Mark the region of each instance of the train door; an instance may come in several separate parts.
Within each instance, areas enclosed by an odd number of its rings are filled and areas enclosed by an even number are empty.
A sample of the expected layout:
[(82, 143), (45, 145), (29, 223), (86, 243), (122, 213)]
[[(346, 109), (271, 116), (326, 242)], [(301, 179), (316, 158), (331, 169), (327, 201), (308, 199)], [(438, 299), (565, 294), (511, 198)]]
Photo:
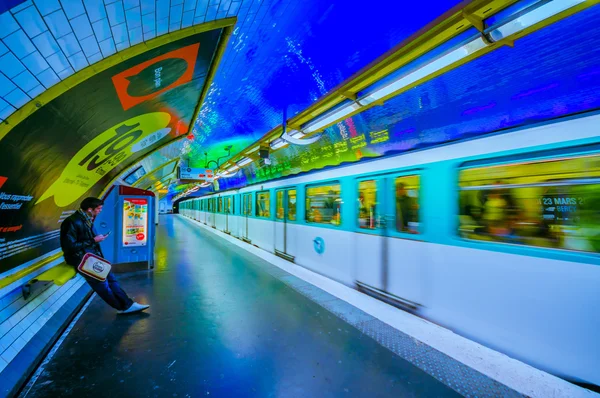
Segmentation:
[(230, 230), (229, 229), (229, 216), (231, 212), (231, 196), (228, 196), (223, 199), (224, 201), (224, 206), (225, 224), (225, 228), (223, 232), (228, 233), (226, 234), (231, 234)]
[[(416, 309), (422, 301), (422, 249), (416, 245), (420, 234), (419, 213), (420, 175), (413, 171), (411, 172), (386, 175), (358, 181), (358, 216), (360, 230), (369, 235), (367, 249), (360, 251), (361, 255), (369, 258), (357, 258), (359, 264), (357, 275), (358, 285), (362, 288), (406, 307)], [(378, 264), (377, 269), (359, 265), (365, 264)]]
[(295, 257), (288, 253), (289, 238), (288, 223), (296, 220), (296, 188), (293, 189), (283, 189), (276, 191), (276, 213), (275, 232), (275, 254), (289, 261), (293, 262)]
[(213, 198), (212, 200), (213, 202), (212, 211), (211, 226), (212, 228), (216, 228), (216, 220), (218, 212), (217, 203), (218, 205), (218, 200), (217, 198)]
[(249, 243), (252, 241), (249, 238), (249, 217), (252, 212), (252, 193), (247, 193), (242, 195), (242, 240), (243, 240)]

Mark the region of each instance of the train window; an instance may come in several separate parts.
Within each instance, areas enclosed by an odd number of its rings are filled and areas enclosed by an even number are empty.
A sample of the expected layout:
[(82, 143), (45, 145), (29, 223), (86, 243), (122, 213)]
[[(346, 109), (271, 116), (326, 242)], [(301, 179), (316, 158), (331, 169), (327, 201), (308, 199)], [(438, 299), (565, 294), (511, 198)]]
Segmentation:
[(252, 202), (251, 195), (253, 194), (248, 193), (243, 196), (243, 205), (242, 203), (243, 209), (242, 208), (243, 215), (244, 215), (248, 216), (252, 214)]
[(218, 199), (218, 213), (222, 213), (223, 211), (223, 199), (224, 198), (220, 197)]
[(342, 204), (341, 197), (341, 188), (340, 184), (331, 184), (333, 185), (315, 186), (306, 188), (306, 221), (313, 223), (323, 223), (327, 224), (340, 225), (341, 221), (341, 208)]
[(375, 214), (377, 199), (377, 182), (374, 180), (369, 180), (367, 181), (360, 181), (358, 187), (358, 223), (360, 228), (365, 229), (375, 229)]
[(296, 191), (295, 189), (291, 189), (289, 190), (288, 191), (288, 219), (292, 221), (296, 221)]
[(395, 199), (396, 231), (415, 234), (419, 234), (419, 205), (420, 183), (420, 176), (416, 175), (410, 175), (395, 178)]
[(283, 219), (284, 217), (284, 192), (285, 191), (281, 190), (276, 192), (276, 218), (279, 219)]
[(270, 191), (263, 191), (256, 194), (256, 216), (261, 217), (270, 217)]
[(225, 214), (231, 214), (231, 197), (225, 197), (224, 200), (224, 210)]
[(600, 251), (600, 155), (531, 161), (522, 163), (463, 169), (459, 175), (459, 234), (464, 238), (597, 253)]

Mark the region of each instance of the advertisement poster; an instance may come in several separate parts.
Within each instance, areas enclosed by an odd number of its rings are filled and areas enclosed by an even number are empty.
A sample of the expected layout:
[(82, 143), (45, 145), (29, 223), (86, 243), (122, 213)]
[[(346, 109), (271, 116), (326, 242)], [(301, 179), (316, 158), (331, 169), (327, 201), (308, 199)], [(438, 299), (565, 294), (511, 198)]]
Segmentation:
[(147, 154), (178, 137), (188, 134), (202, 94), (207, 88), (209, 75), (226, 28), (220, 28), (190, 35), (154, 48), (149, 46), (127, 59), (126, 50), (115, 56), (125, 59), (93, 74), (55, 97), (46, 99), (43, 93), (37, 100), (40, 105), (25, 118), (12, 124), (8, 120), (0, 126), (0, 274), (60, 247), (59, 236), (61, 222), (78, 209), (82, 200), (87, 197), (98, 197), (106, 186), (118, 175)]
[(148, 199), (124, 199), (123, 212), (123, 247), (144, 246), (147, 244), (148, 214)]

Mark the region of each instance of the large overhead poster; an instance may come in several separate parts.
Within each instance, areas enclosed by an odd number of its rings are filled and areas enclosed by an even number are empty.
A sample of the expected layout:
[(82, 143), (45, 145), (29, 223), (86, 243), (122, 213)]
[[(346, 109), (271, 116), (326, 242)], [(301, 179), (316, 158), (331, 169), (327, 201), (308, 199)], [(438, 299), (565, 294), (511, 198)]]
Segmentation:
[(92, 76), (45, 104), (14, 127), (0, 140), (0, 274), (59, 247), (58, 235), (61, 221), (76, 210), (84, 196), (97, 196), (112, 179), (140, 158), (165, 143), (188, 132), (223, 33), (223, 28), (192, 35), (133, 56)]

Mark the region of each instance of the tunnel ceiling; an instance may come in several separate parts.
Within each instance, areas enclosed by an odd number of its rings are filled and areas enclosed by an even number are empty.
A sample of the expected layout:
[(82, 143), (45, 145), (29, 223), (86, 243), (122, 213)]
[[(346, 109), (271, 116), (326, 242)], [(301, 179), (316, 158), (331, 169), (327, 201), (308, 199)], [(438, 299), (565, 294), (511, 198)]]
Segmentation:
[[(193, 167), (214, 166), (216, 160), (226, 161), (290, 118), (303, 112), (345, 81), (459, 3), (451, 0), (401, 4), (393, 0), (366, 6), (364, 2), (331, 1), (221, 0), (52, 0), (12, 1), (10, 10), (0, 9), (0, 139), (1, 171), (0, 273), (58, 247), (57, 233), (60, 221), (75, 210), (83, 196), (98, 195), (118, 177), (143, 189), (152, 188), (162, 196), (177, 196), (191, 187), (175, 179), (175, 164), (180, 160)], [(266, 168), (253, 164), (229, 178), (221, 178), (209, 190), (226, 189), (325, 167), (415, 149), (599, 107), (600, 51), (593, 40), (600, 32), (595, 23), (600, 17), (597, 5), (517, 41), (514, 48), (503, 47), (402, 94), (377, 107), (348, 118), (326, 129), (320, 140), (308, 146), (291, 145), (272, 154), (273, 165)], [(153, 88), (143, 85), (147, 78), (159, 85)]]

